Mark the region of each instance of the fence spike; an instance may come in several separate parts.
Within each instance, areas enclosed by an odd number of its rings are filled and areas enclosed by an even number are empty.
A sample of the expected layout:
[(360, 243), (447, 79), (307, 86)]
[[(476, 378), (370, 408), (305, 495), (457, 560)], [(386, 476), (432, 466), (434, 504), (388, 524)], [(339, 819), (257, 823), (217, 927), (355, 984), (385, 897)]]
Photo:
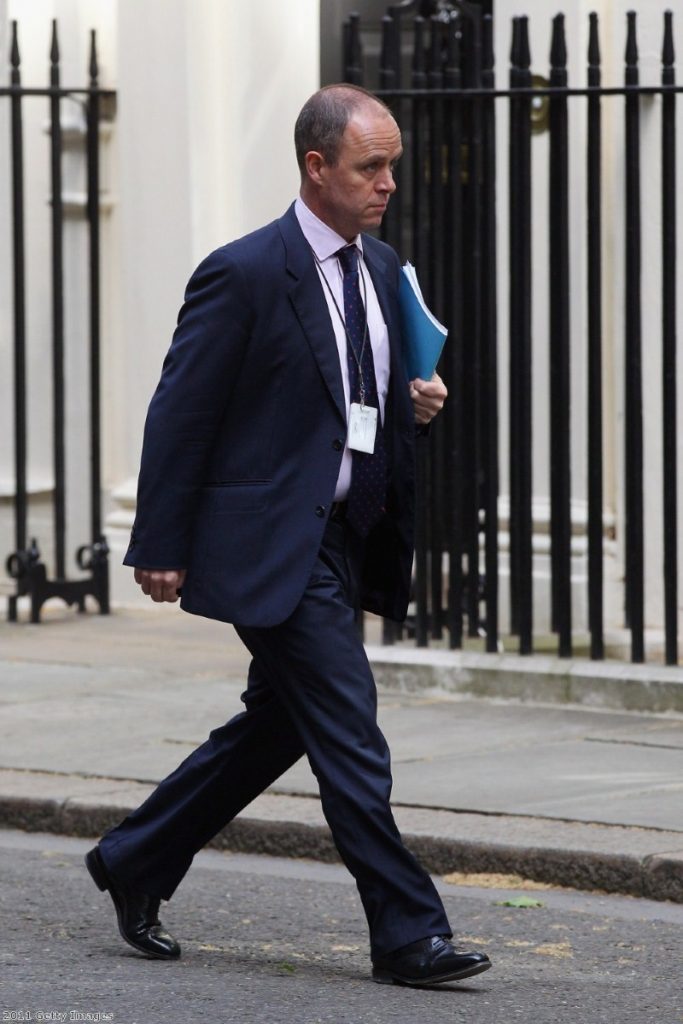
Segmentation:
[(565, 29), (565, 21), (564, 14), (560, 13), (553, 18), (552, 41), (550, 59), (552, 68), (565, 70), (567, 63), (567, 51)]
[(348, 49), (348, 65), (346, 69), (346, 78), (351, 84), (362, 85), (363, 75), (363, 60), (362, 45), (360, 31), (360, 15), (356, 12), (349, 14), (347, 35)]
[(514, 68), (520, 70), (529, 70), (531, 63), (528, 24), (528, 16), (518, 16), (513, 18), (513, 29), (511, 55), (511, 63)]
[(58, 64), (60, 59), (60, 55), (58, 37), (57, 19), (52, 19), (52, 28), (51, 41), (50, 58), (51, 64), (54, 66)]
[(492, 72), (495, 66), (495, 58), (493, 28), (493, 20), (492, 15), (486, 14), (483, 19), (482, 46), (482, 70), (485, 72)]
[(91, 35), (90, 56), (89, 66), (90, 82), (91, 87), (97, 87), (99, 74), (99, 70), (97, 52), (96, 35), (96, 31), (93, 29), (90, 34)]
[(510, 62), (513, 67), (518, 67), (520, 29), (518, 16), (514, 16), (512, 19), (512, 34), (510, 54)]
[(395, 19), (388, 15), (384, 15), (382, 19), (382, 42), (379, 71), (381, 88), (391, 88), (396, 84), (397, 74), (394, 39), (396, 24)]
[(59, 86), (60, 82), (60, 70), (59, 66), (60, 56), (58, 37), (57, 20), (53, 18), (52, 23), (52, 31), (50, 55), (50, 82), (53, 87)]
[(520, 17), (520, 60), (519, 65), (521, 69), (528, 70), (531, 65), (531, 59), (529, 35), (529, 17), (525, 15)]
[(414, 88), (422, 88), (426, 87), (426, 76), (424, 42), (424, 20), (420, 15), (414, 18), (414, 49), (412, 65), (412, 83)]
[(460, 87), (461, 83), (461, 40), (460, 19), (457, 15), (449, 24), (446, 37), (447, 47), (446, 65), (444, 71), (444, 81), (447, 88), (452, 89), (456, 89)]
[(342, 81), (348, 81), (348, 68), (350, 64), (349, 48), (350, 38), (350, 25), (347, 17), (342, 23), (342, 45), (341, 49), (342, 63)]
[(392, 61), (391, 32), (393, 24), (393, 19), (390, 15), (386, 14), (381, 18), (382, 30), (382, 41), (380, 59), (380, 75), (385, 76), (393, 74), (394, 70), (392, 66)]
[(414, 31), (415, 45), (412, 66), (414, 71), (419, 72), (425, 71), (424, 36), (424, 18), (417, 16), (414, 19)]
[(430, 71), (430, 80), (432, 87), (439, 87), (441, 77), (443, 60), (442, 57), (442, 29), (443, 23), (441, 19), (438, 15), (432, 15), (430, 19), (430, 28), (431, 32), (430, 39), (429, 65)]
[(12, 71), (11, 72), (11, 79), (13, 84), (18, 84), (20, 79), (20, 67), (21, 61), (18, 38), (18, 22), (13, 19), (12, 25), (11, 52), (10, 59)]
[(446, 69), (448, 72), (459, 71), (461, 62), (461, 19), (457, 15), (450, 23), (447, 38), (447, 64)]
[(601, 64), (601, 55), (599, 37), (599, 21), (597, 13), (593, 12), (589, 14), (589, 21), (590, 25), (589, 30), (588, 63), (589, 68), (599, 69)]
[(667, 10), (664, 14), (665, 25), (662, 58), (662, 63), (666, 69), (673, 69), (675, 62), (675, 51), (673, 27), (673, 11)]
[(637, 25), (637, 15), (635, 11), (629, 11), (627, 14), (627, 25), (628, 23), (625, 59), (627, 68), (637, 68), (638, 64)]

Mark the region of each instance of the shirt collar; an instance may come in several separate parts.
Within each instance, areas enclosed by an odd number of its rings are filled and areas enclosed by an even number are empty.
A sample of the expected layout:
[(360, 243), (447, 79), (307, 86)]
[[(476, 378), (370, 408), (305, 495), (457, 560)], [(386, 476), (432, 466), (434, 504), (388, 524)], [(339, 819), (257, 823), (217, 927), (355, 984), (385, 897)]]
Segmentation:
[(349, 244), (355, 244), (359, 250), (362, 257), (363, 247), (360, 233), (349, 243), (340, 235), (321, 220), (310, 210), (301, 197), (297, 197), (295, 204), (295, 213), (305, 238), (313, 250), (318, 260), (322, 262), (335, 255), (339, 250)]

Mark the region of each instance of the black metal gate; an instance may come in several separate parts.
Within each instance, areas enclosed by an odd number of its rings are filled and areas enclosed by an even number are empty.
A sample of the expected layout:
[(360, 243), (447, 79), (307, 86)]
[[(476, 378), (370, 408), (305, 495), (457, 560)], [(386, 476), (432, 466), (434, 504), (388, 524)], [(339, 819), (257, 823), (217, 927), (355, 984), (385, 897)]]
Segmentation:
[[(39, 621), (43, 602), (55, 596), (84, 610), (86, 596), (93, 595), (102, 614), (109, 612), (108, 548), (102, 530), (100, 443), (100, 315), (99, 134), (103, 105), (111, 102), (114, 93), (99, 86), (95, 32), (91, 36), (88, 86), (69, 88), (61, 86), (57, 24), (53, 22), (48, 87), (26, 87), (21, 80), (21, 64), (17, 22), (12, 24), (10, 85), (0, 88), (0, 100), (10, 104), (10, 124), (13, 290), (13, 366), (1, 370), (13, 378), (14, 467), (15, 471), (14, 522), (14, 551), (6, 558), (6, 571), (14, 582), (8, 601), (8, 618), (17, 622), (19, 597), (30, 597), (32, 623)], [(54, 572), (51, 576), (42, 558), (38, 537), (28, 537), (27, 442), (31, 431), (27, 410), (28, 389), (26, 312), (28, 296), (26, 282), (23, 109), (25, 102), (37, 98), (47, 99), (49, 107), (51, 201), (52, 353), (52, 413)], [(65, 338), (62, 165), (63, 144), (61, 115), (63, 100), (81, 101), (86, 119), (87, 217), (89, 244), (89, 273), (84, 285), (89, 295), (89, 417), (83, 428), (89, 436), (90, 537), (76, 550), (76, 566), (87, 575), (77, 579), (67, 579), (65, 540), (66, 536)]]
[[(443, 418), (437, 419), (429, 448), (419, 454), (419, 494), (414, 616), (408, 628), (420, 646), (446, 637), (451, 648), (460, 648), (465, 634), (485, 636), (486, 651), (499, 650), (499, 406), (496, 256), (496, 115), (499, 103), (509, 104), (509, 422), (507, 426), (510, 488), (509, 541), (511, 627), (523, 655), (533, 650), (532, 445), (532, 127), (539, 116), (547, 118), (549, 134), (549, 377), (551, 616), (560, 656), (572, 655), (571, 562), (570, 287), (570, 204), (568, 112), (570, 101), (586, 103), (586, 184), (587, 320), (585, 332), (587, 464), (588, 624), (591, 658), (604, 658), (603, 387), (602, 346), (602, 108), (605, 97), (621, 97), (624, 105), (625, 245), (624, 429), (625, 531), (624, 621), (630, 633), (632, 661), (644, 661), (644, 597), (640, 123), (642, 97), (657, 96), (661, 105), (662, 400), (663, 492), (660, 499), (664, 542), (662, 579), (666, 662), (678, 663), (676, 377), (676, 97), (673, 14), (665, 14), (660, 85), (642, 86), (639, 81), (636, 13), (629, 13), (623, 85), (602, 86), (598, 15), (591, 14), (586, 85), (569, 87), (564, 15), (553, 18), (549, 78), (540, 83), (532, 78), (528, 17), (514, 17), (508, 88), (495, 87), (492, 4), (473, 0), (408, 0), (393, 5), (385, 17), (378, 80), (365, 80), (361, 24), (356, 14), (346, 23), (344, 41), (345, 80), (374, 89), (392, 108), (402, 129), (405, 149), (398, 187), (382, 230), (384, 238), (419, 268), (427, 301), (451, 332), (439, 370), (452, 394)], [(386, 643), (404, 635), (389, 624), (385, 628)]]

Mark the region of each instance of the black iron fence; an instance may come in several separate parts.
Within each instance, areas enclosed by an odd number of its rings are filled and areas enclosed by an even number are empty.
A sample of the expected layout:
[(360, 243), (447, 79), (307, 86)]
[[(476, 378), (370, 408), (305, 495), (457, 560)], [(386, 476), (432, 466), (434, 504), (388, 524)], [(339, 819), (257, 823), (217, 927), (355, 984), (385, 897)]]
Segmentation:
[[(532, 76), (528, 18), (513, 18), (509, 82), (503, 89), (495, 84), (492, 16), (486, 5), (469, 0), (431, 5), (433, 17), (414, 17), (416, 2), (395, 3), (383, 21), (378, 81), (364, 75), (362, 26), (354, 14), (344, 28), (345, 79), (374, 89), (392, 108), (403, 130), (405, 153), (382, 235), (417, 266), (430, 305), (451, 331), (440, 369), (452, 395), (444, 415), (436, 421), (430, 445), (419, 455), (419, 496), (414, 615), (407, 626), (419, 646), (444, 638), (452, 648), (461, 648), (465, 634), (485, 637), (486, 651), (499, 650), (499, 563), (501, 527), (509, 534), (510, 631), (518, 636), (520, 654), (533, 651), (533, 430), (549, 431), (551, 629), (557, 634), (559, 655), (572, 655), (577, 628), (589, 631), (591, 658), (605, 657), (605, 545), (603, 367), (603, 192), (610, 187), (603, 172), (603, 104), (607, 96), (623, 103), (624, 135), (624, 413), (624, 625), (630, 633), (631, 659), (637, 663), (645, 657), (643, 362), (640, 127), (643, 97), (657, 97), (661, 110), (661, 333), (647, 344), (662, 346), (661, 418), (663, 494), (657, 496), (663, 524), (662, 581), (666, 662), (678, 661), (676, 362), (676, 97), (673, 14), (665, 13), (660, 85), (640, 85), (636, 13), (629, 13), (623, 84), (607, 87), (602, 84), (598, 16), (592, 13), (585, 85), (573, 86), (568, 80), (564, 15), (553, 18), (549, 76), (543, 81)], [(570, 280), (570, 242), (585, 244), (587, 317), (584, 328), (586, 461), (588, 602), (587, 623), (572, 620), (572, 513), (571, 314), (580, 285)], [(532, 132), (541, 124), (549, 130), (548, 196), (548, 380), (537, 381), (532, 360), (533, 228)], [(508, 109), (509, 335), (507, 339), (508, 421), (501, 430), (499, 396), (497, 173), (496, 120), (502, 103)], [(569, 109), (585, 103), (585, 208), (580, 222), (570, 217)], [(503, 449), (508, 457), (509, 517), (499, 522), (499, 463)], [(533, 386), (549, 390), (548, 421), (533, 422)], [(406, 635), (388, 623), (383, 634), (387, 643)]]
[[(98, 85), (98, 67), (95, 32), (91, 36), (88, 86), (68, 89), (61, 84), (57, 25), (53, 22), (48, 87), (23, 86), (17, 22), (12, 25), (10, 85), (0, 88), (0, 101), (8, 101), (10, 108), (11, 205), (13, 285), (13, 365), (0, 371), (13, 379), (14, 513), (14, 551), (7, 556), (6, 571), (13, 582), (8, 601), (8, 618), (16, 622), (19, 598), (30, 597), (31, 620), (38, 623), (43, 602), (55, 596), (84, 610), (87, 595), (95, 597), (101, 613), (109, 612), (108, 549), (102, 530), (100, 444), (100, 304), (99, 135), (103, 104), (110, 103), (114, 94)], [(52, 322), (52, 428), (54, 573), (50, 575), (43, 560), (38, 537), (29, 536), (28, 445), (31, 430), (27, 399), (32, 382), (28, 378), (26, 303), (33, 297), (27, 294), (24, 170), (24, 104), (37, 98), (49, 101), (50, 163)], [(83, 575), (74, 580), (66, 577), (67, 476), (65, 374), (64, 240), (65, 219), (62, 180), (63, 136), (61, 114), (66, 101), (81, 103), (86, 123), (87, 207), (89, 266), (87, 282), (82, 282), (89, 296), (89, 416), (83, 427), (90, 439), (89, 464), (90, 538), (76, 550), (76, 565)]]

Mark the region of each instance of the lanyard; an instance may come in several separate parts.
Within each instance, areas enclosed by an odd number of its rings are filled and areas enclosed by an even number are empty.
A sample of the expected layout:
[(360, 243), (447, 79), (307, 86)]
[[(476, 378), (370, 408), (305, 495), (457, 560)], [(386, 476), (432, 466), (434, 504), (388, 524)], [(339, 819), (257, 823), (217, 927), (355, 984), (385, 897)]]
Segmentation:
[(368, 327), (367, 298), (367, 288), (364, 274), (362, 270), (362, 265), (359, 261), (359, 272), (363, 285), (363, 298), (365, 313), (365, 321), (360, 356), (356, 351), (347, 329), (346, 322), (321, 263), (315, 251), (311, 248), (317, 266), (342, 324), (347, 341), (347, 346), (352, 353), (358, 368), (359, 380), (360, 404), (362, 408), (365, 403), (365, 387), (361, 362), (369, 336)]

